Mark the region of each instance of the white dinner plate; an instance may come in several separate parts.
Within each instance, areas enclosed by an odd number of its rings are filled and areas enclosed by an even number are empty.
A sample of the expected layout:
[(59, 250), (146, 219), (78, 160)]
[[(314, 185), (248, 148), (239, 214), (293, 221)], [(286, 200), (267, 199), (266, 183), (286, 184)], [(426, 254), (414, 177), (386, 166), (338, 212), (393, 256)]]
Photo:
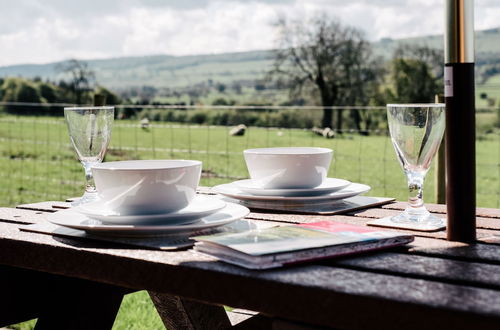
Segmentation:
[(305, 203), (312, 202), (316, 203), (320, 201), (329, 201), (342, 199), (352, 197), (366, 192), (370, 190), (370, 186), (357, 183), (352, 183), (343, 189), (327, 194), (312, 196), (258, 196), (241, 191), (236, 185), (229, 183), (231, 184), (224, 184), (213, 187), (212, 190), (215, 192), (225, 196), (240, 200), (267, 201), (278, 201), (282, 202), (285, 201), (290, 202)]
[(236, 181), (232, 183), (242, 191), (253, 195), (264, 196), (298, 196), (298, 197), (318, 195), (332, 193), (348, 186), (351, 182), (346, 180), (334, 178), (326, 178), (321, 185), (313, 188), (282, 189), (277, 189), (263, 188), (257, 184), (255, 180), (249, 179)]
[(202, 218), (192, 223), (177, 225), (172, 225), (168, 223), (161, 223), (153, 225), (141, 224), (143, 225), (126, 225), (106, 224), (99, 220), (92, 219), (71, 209), (64, 210), (53, 213), (48, 216), (48, 221), (54, 224), (65, 227), (85, 231), (92, 234), (102, 235), (123, 236), (139, 236), (137, 237), (161, 236), (182, 233), (187, 233), (187, 234), (205, 229), (219, 227), (243, 218), (249, 214), (249, 209), (243, 206), (233, 203), (227, 202), (224, 208), (208, 216)]
[(219, 199), (208, 196), (196, 196), (189, 205), (182, 209), (172, 212), (158, 214), (136, 215), (123, 215), (118, 212), (108, 209), (103, 201), (97, 201), (81, 205), (77, 207), (73, 208), (73, 210), (86, 216), (93, 219), (99, 220), (105, 223), (120, 224), (135, 224), (146, 223), (151, 224), (159, 222), (173, 224), (179, 224), (193, 221), (200, 218), (205, 217), (220, 210), (225, 207), (225, 203)]

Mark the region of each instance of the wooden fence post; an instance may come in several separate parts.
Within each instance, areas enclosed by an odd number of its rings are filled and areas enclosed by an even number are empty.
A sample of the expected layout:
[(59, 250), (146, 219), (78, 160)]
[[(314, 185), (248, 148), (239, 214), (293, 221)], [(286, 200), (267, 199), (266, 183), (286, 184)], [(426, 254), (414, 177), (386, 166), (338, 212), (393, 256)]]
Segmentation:
[(95, 94), (94, 97), (94, 101), (93, 99), (94, 106), (104, 106), (106, 103), (106, 95), (102, 94)]

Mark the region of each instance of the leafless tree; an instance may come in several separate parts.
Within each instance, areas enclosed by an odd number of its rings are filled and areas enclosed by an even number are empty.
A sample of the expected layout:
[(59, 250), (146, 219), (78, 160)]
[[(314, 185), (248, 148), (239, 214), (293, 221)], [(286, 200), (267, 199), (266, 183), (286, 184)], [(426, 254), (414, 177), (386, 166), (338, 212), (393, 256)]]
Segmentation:
[[(314, 90), (318, 92), (323, 110), (322, 127), (332, 127), (332, 111), (330, 106), (349, 105), (354, 105), (359, 102), (363, 102), (366, 97), (366, 86), (376, 78), (370, 43), (364, 37), (362, 32), (354, 28), (343, 26), (338, 22), (323, 15), (318, 15), (308, 21), (289, 21), (282, 17), (276, 25), (280, 32), (280, 36), (272, 70), (269, 73), (271, 77), (285, 83), (289, 90), (292, 97), (296, 97), (307, 90)], [(342, 111), (337, 111), (336, 126), (339, 131), (342, 126)]]
[(88, 63), (75, 59), (70, 59), (58, 65), (56, 69), (60, 71), (70, 75), (71, 79), (69, 85), (71, 90), (75, 97), (75, 102), (80, 105), (86, 101), (86, 96), (89, 92), (93, 90), (93, 86), (95, 83), (95, 75), (94, 71), (89, 68)]

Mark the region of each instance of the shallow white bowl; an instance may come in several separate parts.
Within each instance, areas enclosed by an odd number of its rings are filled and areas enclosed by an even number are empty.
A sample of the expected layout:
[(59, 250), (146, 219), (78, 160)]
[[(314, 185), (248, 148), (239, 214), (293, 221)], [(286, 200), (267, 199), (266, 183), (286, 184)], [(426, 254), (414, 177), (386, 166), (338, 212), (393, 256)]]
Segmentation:
[(134, 160), (128, 161), (106, 162), (93, 166), (92, 170), (99, 197), (108, 208), (125, 215), (139, 215), (172, 212), (179, 210), (187, 206), (194, 199), (201, 174), (202, 162), (194, 160)]
[(320, 185), (325, 180), (332, 159), (333, 151), (327, 148), (305, 147), (283, 147), (281, 148), (268, 148), (248, 149), (244, 151), (244, 156), (250, 176), (257, 186), (264, 188), (275, 189), (291, 189), (312, 188)]

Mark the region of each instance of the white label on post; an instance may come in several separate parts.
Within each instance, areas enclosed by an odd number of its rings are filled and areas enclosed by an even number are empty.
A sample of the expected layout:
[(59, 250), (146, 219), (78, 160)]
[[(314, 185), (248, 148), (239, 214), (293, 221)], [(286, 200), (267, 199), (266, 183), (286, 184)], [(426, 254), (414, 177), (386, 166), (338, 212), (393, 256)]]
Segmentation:
[(444, 71), (444, 93), (445, 97), (453, 97), (453, 67), (451, 66), (445, 66)]

